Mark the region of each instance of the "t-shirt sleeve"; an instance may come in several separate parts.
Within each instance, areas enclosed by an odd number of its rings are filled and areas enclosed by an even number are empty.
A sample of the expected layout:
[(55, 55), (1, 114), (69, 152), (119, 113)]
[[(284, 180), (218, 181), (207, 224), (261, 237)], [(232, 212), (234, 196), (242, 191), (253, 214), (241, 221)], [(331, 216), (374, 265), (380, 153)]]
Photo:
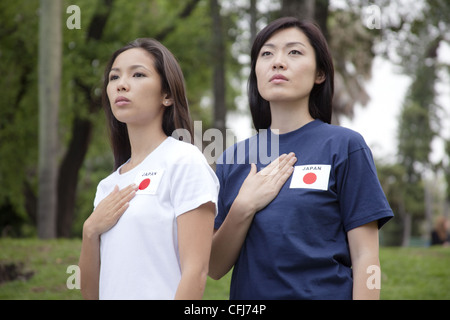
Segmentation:
[(341, 181), (338, 185), (338, 191), (340, 207), (346, 233), (350, 230), (373, 221), (378, 221), (378, 227), (380, 228), (389, 220), (394, 216), (383, 191), (376, 172), (376, 169), (370, 149), (367, 147), (363, 147), (351, 152), (346, 160), (339, 167), (337, 171), (337, 181)]
[(181, 157), (173, 167), (171, 178), (171, 189), (170, 193), (173, 206), (175, 211), (175, 215), (178, 216), (209, 202), (213, 202), (216, 206), (216, 210), (215, 214), (217, 215), (217, 201), (219, 189), (219, 184), (216, 176), (199, 150), (194, 147), (189, 149), (189, 152)]

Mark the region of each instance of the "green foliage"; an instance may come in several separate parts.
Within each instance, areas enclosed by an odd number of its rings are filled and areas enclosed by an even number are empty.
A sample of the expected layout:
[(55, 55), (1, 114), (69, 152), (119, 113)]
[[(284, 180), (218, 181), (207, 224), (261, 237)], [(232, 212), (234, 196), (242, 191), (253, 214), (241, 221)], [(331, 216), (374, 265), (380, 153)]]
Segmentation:
[(400, 157), (400, 161), (409, 169), (408, 174), (412, 175), (419, 170), (423, 170), (423, 167), (419, 168), (420, 164), (426, 165), (429, 161), (428, 159), (431, 149), (431, 141), (434, 135), (430, 127), (430, 115), (426, 107), (418, 103), (412, 101), (409, 103), (405, 104), (400, 117), (398, 150)]
[[(398, 8), (394, 11), (390, 10), (399, 4), (392, 1), (377, 0), (383, 8), (383, 12), (395, 12), (395, 18), (385, 22), (382, 32), (386, 54), (393, 61), (397, 62), (403, 73), (409, 75), (413, 80), (405, 98), (399, 119), (398, 134), (398, 160), (400, 165), (404, 167), (403, 179), (404, 183), (401, 187), (404, 195), (396, 200), (402, 208), (401, 215), (411, 214), (414, 229), (418, 230), (421, 224), (425, 219), (430, 224), (432, 208), (430, 201), (425, 204), (423, 179), (428, 175), (437, 175), (437, 169), (442, 168), (444, 172), (448, 172), (448, 157), (449, 153), (436, 163), (431, 162), (432, 143), (436, 137), (446, 134), (442, 132), (441, 119), (444, 106), (438, 105), (436, 87), (439, 80), (439, 74), (448, 73), (448, 66), (438, 61), (439, 48), (444, 42), (449, 43), (448, 32), (450, 21), (449, 16), (445, 14), (450, 8), (449, 1), (429, 0), (414, 3), (422, 10), (410, 10)], [(450, 189), (450, 184), (447, 182), (447, 195)]]
[[(37, 76), (36, 72), (37, 56), (37, 31), (38, 19), (37, 12), (38, 2), (18, 1), (0, 3), (0, 74), (0, 85), (2, 97), (0, 112), (0, 206), (3, 216), (7, 215), (11, 219), (28, 220), (25, 208), (26, 201), (25, 196), (26, 190), (35, 190), (36, 183), (35, 176), (37, 157), (37, 119), (38, 115), (37, 98)], [(15, 227), (13, 233), (23, 234), (23, 230), (19, 227)]]

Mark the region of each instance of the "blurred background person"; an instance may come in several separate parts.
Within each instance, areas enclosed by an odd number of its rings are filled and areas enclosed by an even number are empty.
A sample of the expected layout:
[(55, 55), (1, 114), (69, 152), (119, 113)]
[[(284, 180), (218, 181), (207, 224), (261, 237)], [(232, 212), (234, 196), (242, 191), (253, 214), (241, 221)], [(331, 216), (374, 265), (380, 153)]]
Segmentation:
[(436, 219), (434, 229), (432, 230), (431, 237), (431, 245), (439, 245), (448, 246), (450, 243), (450, 235), (449, 231), (450, 225), (449, 221), (446, 217), (442, 216), (440, 216)]

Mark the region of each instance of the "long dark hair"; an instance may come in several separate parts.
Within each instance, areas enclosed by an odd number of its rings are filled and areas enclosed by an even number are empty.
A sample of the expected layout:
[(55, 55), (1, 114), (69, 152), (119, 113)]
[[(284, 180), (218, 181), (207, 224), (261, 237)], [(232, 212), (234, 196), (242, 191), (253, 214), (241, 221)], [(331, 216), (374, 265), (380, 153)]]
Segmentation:
[(169, 136), (177, 129), (187, 129), (192, 138), (192, 126), (186, 94), (184, 78), (182, 71), (174, 55), (164, 46), (156, 40), (148, 38), (139, 38), (114, 52), (105, 69), (104, 81), (102, 95), (102, 104), (108, 121), (110, 137), (114, 156), (114, 169), (116, 169), (130, 158), (131, 154), (131, 147), (126, 124), (119, 121), (113, 115), (110, 102), (107, 93), (107, 88), (109, 81), (109, 74), (116, 58), (125, 51), (134, 48), (142, 48), (152, 55), (154, 62), (154, 66), (160, 76), (162, 92), (173, 100), (173, 105), (166, 107), (163, 116), (162, 127), (165, 134)]
[(259, 32), (254, 41), (251, 52), (251, 72), (249, 77), (248, 86), (249, 103), (254, 126), (256, 130), (265, 129), (269, 128), (271, 121), (270, 105), (268, 101), (262, 98), (258, 90), (255, 68), (259, 53), (262, 47), (274, 33), (280, 30), (295, 27), (299, 29), (305, 34), (314, 50), (316, 60), (317, 70), (322, 72), (326, 77), (325, 81), (320, 84), (315, 84), (310, 93), (309, 104), (309, 112), (314, 119), (320, 119), (327, 123), (331, 123), (332, 107), (332, 100), (334, 92), (334, 70), (332, 58), (325, 38), (320, 29), (314, 22), (308, 21), (301, 21), (296, 18), (290, 17), (283, 17), (272, 22)]

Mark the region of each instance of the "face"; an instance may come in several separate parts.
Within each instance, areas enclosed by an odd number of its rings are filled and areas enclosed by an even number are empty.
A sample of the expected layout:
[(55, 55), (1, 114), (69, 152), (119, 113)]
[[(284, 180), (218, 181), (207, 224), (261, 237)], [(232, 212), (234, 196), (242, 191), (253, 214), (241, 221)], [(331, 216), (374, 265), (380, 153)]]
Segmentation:
[(107, 86), (107, 92), (112, 111), (117, 120), (129, 124), (148, 124), (155, 120), (162, 121), (162, 115), (164, 111), (164, 106), (168, 106), (172, 103), (161, 90), (161, 79), (155, 68), (152, 55), (143, 49), (138, 48), (134, 48), (123, 52), (115, 59), (109, 74), (109, 82)]
[(288, 29), (281, 30), (273, 34), (261, 48), (256, 64), (255, 69), (257, 80), (258, 90), (261, 96), (266, 100), (270, 102), (300, 102), (304, 100), (308, 101), (310, 93), (315, 83), (321, 83), (326, 79), (322, 74), (317, 72), (316, 67), (315, 54), (314, 50), (305, 34), (297, 28), (293, 27)]

